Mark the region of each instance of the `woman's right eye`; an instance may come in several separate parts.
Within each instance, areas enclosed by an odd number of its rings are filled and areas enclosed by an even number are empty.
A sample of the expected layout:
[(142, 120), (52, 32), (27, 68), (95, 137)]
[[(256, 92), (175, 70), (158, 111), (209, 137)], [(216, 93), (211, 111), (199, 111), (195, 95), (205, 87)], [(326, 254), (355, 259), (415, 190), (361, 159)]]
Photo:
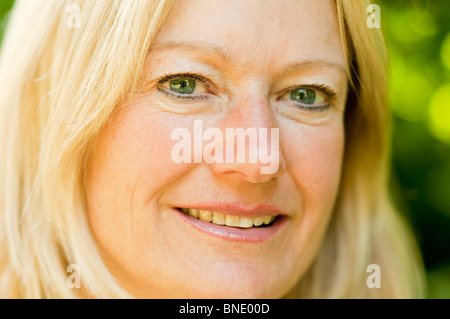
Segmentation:
[(169, 83), (170, 90), (180, 94), (191, 94), (194, 92), (196, 85), (196, 80), (188, 78), (176, 78), (178, 79), (170, 80)]
[(158, 90), (176, 98), (191, 99), (205, 98), (205, 94), (210, 93), (209, 86), (204, 79), (198, 76), (193, 75), (189, 74), (176, 74), (172, 75), (168, 75), (158, 80)]

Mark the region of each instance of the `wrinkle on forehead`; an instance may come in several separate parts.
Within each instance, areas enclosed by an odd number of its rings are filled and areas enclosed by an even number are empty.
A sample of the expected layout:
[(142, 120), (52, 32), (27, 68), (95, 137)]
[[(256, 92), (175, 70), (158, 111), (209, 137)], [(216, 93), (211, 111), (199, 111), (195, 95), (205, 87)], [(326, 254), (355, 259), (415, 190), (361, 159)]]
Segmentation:
[(231, 59), (242, 67), (259, 65), (264, 66), (270, 65), (271, 68), (282, 67), (287, 63), (293, 63), (316, 59), (325, 60), (335, 63), (339, 63), (346, 68), (347, 64), (342, 45), (336, 7), (333, 1), (325, 0), (306, 1), (302, 0), (282, 0), (278, 1), (262, 0), (255, 1), (245, 0), (216, 0), (212, 6), (210, 1), (204, 0), (189, 0), (178, 3), (174, 14), (170, 18), (164, 29), (157, 39), (155, 47), (161, 42), (174, 44), (180, 41), (199, 44), (207, 42), (213, 50), (224, 58)]

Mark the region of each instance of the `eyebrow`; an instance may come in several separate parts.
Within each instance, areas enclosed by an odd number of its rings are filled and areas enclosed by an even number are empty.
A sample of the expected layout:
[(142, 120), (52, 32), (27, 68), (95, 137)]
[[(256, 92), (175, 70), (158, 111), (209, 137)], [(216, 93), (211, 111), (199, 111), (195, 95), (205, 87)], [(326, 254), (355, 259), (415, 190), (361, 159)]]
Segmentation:
[[(215, 55), (228, 62), (232, 61), (232, 55), (230, 51), (223, 48), (223, 47), (207, 42), (197, 42), (175, 41), (165, 41), (163, 42), (158, 42), (149, 48), (149, 52), (170, 49), (180, 49), (206, 52)], [(292, 73), (319, 67), (325, 67), (332, 68), (344, 73), (348, 77), (350, 76), (348, 68), (342, 64), (321, 59), (317, 59), (313, 60), (307, 60), (300, 62), (289, 63), (281, 72), (282, 74), (287, 73)]]
[(326, 67), (335, 69), (343, 73), (349, 78), (350, 76), (349, 70), (343, 65), (339, 63), (335, 62), (331, 62), (326, 60), (317, 59), (315, 60), (308, 60), (296, 63), (292, 63), (287, 65), (282, 71), (281, 73), (293, 73), (314, 68)]
[(149, 51), (156, 51), (168, 49), (180, 49), (196, 51), (201, 50), (212, 54), (217, 55), (224, 60), (231, 61), (232, 57), (231, 52), (221, 47), (211, 43), (201, 42), (196, 42), (174, 41), (166, 41), (164, 42), (159, 42), (154, 45), (150, 47)]

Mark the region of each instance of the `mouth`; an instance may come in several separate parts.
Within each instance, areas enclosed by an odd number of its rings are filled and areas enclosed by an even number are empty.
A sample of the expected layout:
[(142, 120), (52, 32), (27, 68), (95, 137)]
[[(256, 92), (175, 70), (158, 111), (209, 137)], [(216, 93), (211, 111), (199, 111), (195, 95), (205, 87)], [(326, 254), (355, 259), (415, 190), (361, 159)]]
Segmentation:
[(207, 222), (217, 225), (240, 228), (245, 228), (268, 227), (275, 221), (279, 215), (274, 216), (272, 215), (268, 215), (253, 217), (248, 217), (225, 214), (219, 212), (215, 212), (207, 210), (194, 209), (188, 208), (175, 208), (184, 214), (196, 219)]
[(177, 213), (181, 218), (195, 229), (207, 234), (223, 239), (240, 242), (251, 242), (253, 243), (266, 241), (276, 236), (286, 225), (289, 218), (285, 214), (278, 210), (270, 207), (261, 206), (251, 210), (246, 210), (241, 208), (237, 205), (222, 205), (200, 205), (204, 207), (172, 207), (173, 211)]

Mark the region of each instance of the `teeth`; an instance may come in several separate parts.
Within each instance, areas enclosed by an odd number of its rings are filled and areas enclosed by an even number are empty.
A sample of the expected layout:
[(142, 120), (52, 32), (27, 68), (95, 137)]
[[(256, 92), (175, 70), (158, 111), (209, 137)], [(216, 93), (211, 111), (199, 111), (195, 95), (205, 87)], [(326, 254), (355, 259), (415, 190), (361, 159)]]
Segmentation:
[(188, 210), (188, 214), (192, 217), (198, 218), (199, 216), (199, 211), (195, 209), (186, 209)]
[(274, 216), (264, 216), (264, 224), (268, 225), (269, 224), (274, 220)]
[(259, 226), (263, 224), (264, 222), (265, 217), (256, 217), (253, 222), (255, 226)]
[(254, 224), (253, 218), (241, 217), (240, 220), (240, 227), (243, 228), (249, 228), (253, 226), (253, 222)]
[(199, 219), (205, 221), (211, 222), (212, 218), (212, 212), (203, 210), (199, 210)]
[(208, 222), (211, 222), (218, 225), (224, 225), (233, 227), (248, 228), (255, 227), (263, 225), (267, 225), (271, 223), (277, 216), (263, 216), (251, 218), (247, 217), (241, 217), (233, 215), (226, 215), (221, 213), (202, 210), (182, 208), (181, 211), (187, 214), (192, 217)]
[(225, 215), (225, 225), (235, 227), (239, 227), (240, 225), (240, 220), (239, 222), (240, 217), (238, 216), (229, 215)]
[(212, 223), (219, 225), (225, 225), (225, 215), (220, 213), (214, 212), (212, 218)]

